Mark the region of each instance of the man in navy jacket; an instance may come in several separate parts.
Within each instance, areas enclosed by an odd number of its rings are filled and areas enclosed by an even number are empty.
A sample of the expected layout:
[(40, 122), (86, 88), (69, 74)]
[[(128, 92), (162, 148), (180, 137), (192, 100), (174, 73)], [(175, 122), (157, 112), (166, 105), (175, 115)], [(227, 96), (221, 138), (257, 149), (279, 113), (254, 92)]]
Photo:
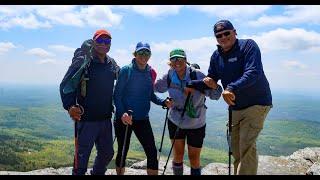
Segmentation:
[(261, 54), (258, 46), (254, 40), (250, 39), (236, 39), (237, 33), (230, 21), (226, 20), (219, 20), (214, 26), (214, 34), (219, 45), (212, 55), (208, 72), (208, 76), (202, 80), (208, 87), (215, 88), (218, 80), (220, 80), (224, 88), (222, 95), (229, 108), (232, 112), (232, 125), (231, 142), (232, 154), (234, 158), (234, 174), (257, 174), (258, 160), (258, 155), (256, 151), (256, 140), (260, 132), (263, 128), (264, 121), (272, 105), (272, 96), (268, 81), (264, 73), (261, 58)]
[[(87, 170), (88, 161), (94, 144), (96, 145), (97, 153), (91, 174), (98, 175), (105, 175), (106, 167), (112, 159), (114, 154), (112, 136), (112, 125), (111, 120), (113, 108), (112, 102), (113, 100), (113, 89), (119, 68), (113, 59), (106, 54), (110, 51), (111, 41), (111, 36), (109, 32), (103, 29), (100, 30), (97, 30), (92, 39), (92, 44), (88, 47), (83, 47), (88, 45), (88, 40), (83, 43), (82, 47), (77, 49), (72, 63), (62, 81), (60, 85), (60, 93), (64, 109), (66, 109), (71, 118), (75, 121), (77, 126), (75, 131), (77, 139), (73, 171), (71, 172), (75, 175), (84, 175)], [(86, 57), (85, 54), (89, 54), (90, 62), (83, 72), (83, 76), (75, 91), (65, 92), (65, 86), (82, 66)], [(90, 48), (90, 53), (87, 52)]]

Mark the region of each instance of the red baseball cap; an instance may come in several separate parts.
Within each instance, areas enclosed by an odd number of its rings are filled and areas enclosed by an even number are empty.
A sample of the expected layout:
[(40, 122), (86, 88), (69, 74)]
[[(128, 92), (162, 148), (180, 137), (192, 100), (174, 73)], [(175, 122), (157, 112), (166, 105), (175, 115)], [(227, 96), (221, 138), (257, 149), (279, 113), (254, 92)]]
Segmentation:
[(93, 37), (93, 40), (96, 40), (99, 36), (104, 35), (106, 35), (110, 37), (111, 40), (111, 35), (107, 30), (103, 29), (100, 29), (96, 31)]

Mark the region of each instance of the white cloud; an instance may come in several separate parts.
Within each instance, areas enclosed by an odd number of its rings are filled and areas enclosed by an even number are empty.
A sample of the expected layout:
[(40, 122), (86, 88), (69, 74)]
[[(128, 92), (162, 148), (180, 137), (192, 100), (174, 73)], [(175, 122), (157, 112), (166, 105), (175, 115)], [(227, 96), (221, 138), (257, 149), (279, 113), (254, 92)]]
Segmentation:
[(41, 48), (35, 48), (31, 49), (27, 51), (26, 50), (26, 54), (33, 55), (37, 56), (41, 58), (49, 58), (55, 56), (55, 55)]
[(7, 18), (1, 18), (0, 21), (0, 28), (7, 29), (16, 26), (18, 26), (29, 29), (46, 28), (50, 28), (51, 26), (49, 22), (48, 21), (42, 22), (39, 21), (36, 16), (32, 14), (29, 14), (23, 17), (13, 17), (9, 19), (11, 20), (7, 20)]
[(15, 48), (17, 47), (12, 43), (10, 42), (0, 42), (0, 54), (2, 54), (8, 52), (10, 49)]
[(249, 36), (245, 35), (241, 37), (244, 38), (249, 38), (253, 39), (257, 42), (261, 49), (261, 51), (267, 52), (272, 51), (279, 51), (283, 50), (294, 51), (308, 51), (316, 49), (319, 49), (320, 45), (320, 33), (313, 31), (308, 31), (300, 28), (286, 29), (278, 28), (278, 29), (263, 33), (260, 35)]
[(216, 48), (216, 42), (214, 38), (210, 37), (203, 37), (201, 38), (190, 39), (182, 40), (174, 40), (167, 42), (163, 42), (151, 43), (152, 55), (151, 59), (150, 64), (155, 67), (159, 75), (163, 74), (168, 71), (168, 67), (167, 63), (169, 60), (169, 52), (176, 48), (180, 48), (184, 49), (187, 55), (187, 60), (192, 63), (196, 63), (200, 65), (202, 72), (206, 73), (209, 65), (210, 59), (212, 53)]
[(57, 62), (57, 60), (53, 59), (44, 59), (39, 61), (36, 63), (41, 65), (42, 64), (56, 64)]
[(56, 6), (51, 5), (49, 6), (39, 6), (34, 10), (36, 10), (36, 14), (44, 18), (48, 19), (52, 23), (66, 25), (76, 26), (80, 26), (80, 27), (84, 25), (84, 23), (82, 19), (82, 14), (76, 11), (77, 6), (71, 5), (63, 5), (65, 6), (59, 5), (54, 5)]
[(211, 48), (216, 44), (214, 39), (211, 37), (203, 37), (201, 38), (194, 39), (180, 40), (173, 40), (169, 42), (155, 43), (152, 46), (153, 51), (160, 52), (168, 52), (175, 48), (179, 48), (177, 47), (183, 48), (187, 51), (193, 52), (196, 51), (200, 51), (206, 49)]
[(299, 24), (320, 24), (320, 6), (318, 5), (310, 6), (312, 5), (304, 6), (299, 5), (299, 6), (294, 5), (292, 6), (287, 6), (285, 11), (284, 11), (282, 15), (271, 15), (273, 16), (264, 15), (257, 19), (258, 20), (248, 22), (249, 25), (254, 26), (258, 26), (277, 25), (281, 25), (290, 24), (294, 25)]
[(63, 45), (51, 45), (47, 48), (57, 51), (62, 52), (70, 52), (70, 53), (75, 51), (75, 48), (70, 47)]
[(220, 5), (199, 5), (195, 6), (188, 6), (195, 9), (196, 10), (200, 11), (209, 15), (213, 15), (222, 18), (236, 18), (240, 16), (242, 17), (240, 18), (247, 17), (251, 17), (262, 13), (272, 7), (268, 5)]
[(51, 6), (37, 5), (33, 6), (4, 6), (0, 7), (0, 28), (5, 29), (11, 28), (17, 26), (25, 28), (33, 29), (42, 28), (50, 28), (54, 25), (59, 25), (72, 26), (83, 27), (87, 26), (98, 27), (107, 27), (116, 26), (120, 24), (123, 16), (112, 12), (111, 6), (81, 6), (83, 7), (72, 5), (63, 6), (61, 5), (57, 6), (49, 5)]
[(288, 60), (283, 62), (283, 66), (288, 69), (301, 69), (299, 70), (303, 69), (306, 69), (307, 67), (308, 66), (298, 61), (294, 60)]
[(110, 55), (111, 57), (115, 58), (115, 60), (120, 67), (124, 66), (125, 65), (130, 63), (133, 57), (132, 52), (131, 52), (126, 49), (118, 49), (114, 50), (111, 50)]
[(122, 19), (122, 16), (118, 14), (113, 13), (110, 6), (103, 6), (98, 5), (94, 6), (90, 6), (85, 8), (82, 8), (80, 12), (87, 24), (96, 27), (107, 27), (116, 26), (120, 24)]
[(165, 16), (170, 15), (174, 15), (179, 13), (179, 10), (184, 6), (178, 5), (134, 5), (130, 6), (117, 6), (124, 9), (130, 9), (136, 13), (140, 14), (144, 16), (151, 17)]
[[(212, 53), (216, 48), (216, 42), (214, 38), (210, 37), (201, 37), (203, 38), (180, 40), (174, 40), (167, 42), (151, 42), (150, 44), (152, 52), (152, 55), (148, 63), (150, 65), (155, 68), (158, 74), (158, 79), (167, 71), (169, 66), (166, 64), (169, 60), (169, 52), (176, 48), (183, 48), (186, 52), (188, 61), (192, 63), (196, 63), (200, 65), (202, 71), (206, 74), (209, 65), (210, 59)], [(125, 49), (118, 49), (110, 51), (110, 56), (114, 58), (119, 65), (122, 66), (130, 63), (133, 57), (132, 52), (135, 48), (135, 44), (131, 44)]]
[(1, 15), (5, 15), (9, 17), (12, 16), (18, 16), (22, 14), (28, 14), (34, 10), (35, 6), (29, 5), (31, 6), (19, 5), (1, 5), (0, 8), (0, 13)]

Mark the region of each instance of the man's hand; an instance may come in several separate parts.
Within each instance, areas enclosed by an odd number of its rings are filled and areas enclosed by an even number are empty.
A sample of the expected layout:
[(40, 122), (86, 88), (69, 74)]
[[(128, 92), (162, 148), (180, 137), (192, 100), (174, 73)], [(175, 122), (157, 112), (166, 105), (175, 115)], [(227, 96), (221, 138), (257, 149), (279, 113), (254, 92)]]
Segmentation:
[(230, 106), (233, 105), (235, 105), (234, 100), (235, 102), (235, 97), (234, 93), (229, 90), (228, 91), (227, 89), (223, 91), (222, 94), (223, 97), (225, 102)]
[(172, 107), (174, 103), (172, 99), (170, 100), (171, 99), (166, 99), (165, 102), (165, 104), (167, 108), (171, 108)]
[(203, 80), (204, 83), (209, 87), (213, 89), (217, 89), (218, 85), (216, 81), (215, 82), (212, 78), (208, 77), (205, 77)]
[(121, 118), (121, 119), (123, 123), (123, 124), (127, 125), (129, 125), (127, 124), (132, 125), (132, 116), (129, 116), (128, 113), (124, 113)]
[(68, 112), (71, 118), (76, 121), (80, 121), (81, 120), (81, 116), (83, 113), (80, 107), (74, 106), (72, 106), (69, 110)]
[(184, 90), (184, 94), (187, 96), (190, 92), (192, 95), (195, 91), (195, 89), (194, 88), (185, 87)]

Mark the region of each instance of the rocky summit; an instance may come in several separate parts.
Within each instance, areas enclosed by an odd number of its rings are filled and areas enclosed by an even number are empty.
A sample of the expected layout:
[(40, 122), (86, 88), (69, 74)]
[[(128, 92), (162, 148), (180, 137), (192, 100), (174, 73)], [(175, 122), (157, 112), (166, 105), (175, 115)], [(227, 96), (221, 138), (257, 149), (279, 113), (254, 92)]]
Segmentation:
[[(259, 160), (258, 175), (320, 175), (320, 147), (306, 147), (308, 148), (301, 149), (288, 156), (282, 156), (278, 157), (261, 155), (259, 156)], [(52, 168), (48, 168), (42, 169), (26, 172), (4, 171), (0, 171), (0, 175), (70, 175), (73, 167), (62, 167), (57, 169)], [(202, 175), (228, 175), (228, 164), (220, 163), (211, 163), (206, 166), (202, 168)], [(126, 169), (125, 175), (146, 175), (146, 170), (145, 170), (147, 162), (145, 159), (144, 161), (136, 162)], [(171, 167), (172, 162), (170, 160), (165, 172), (165, 175), (172, 175), (173, 173)], [(160, 161), (159, 168), (159, 175), (163, 172), (165, 163), (164, 161)], [(116, 175), (115, 169), (109, 169), (106, 171), (106, 175)], [(184, 165), (184, 174), (189, 176), (190, 172), (190, 167)], [(89, 168), (87, 174), (89, 175), (90, 170)]]

